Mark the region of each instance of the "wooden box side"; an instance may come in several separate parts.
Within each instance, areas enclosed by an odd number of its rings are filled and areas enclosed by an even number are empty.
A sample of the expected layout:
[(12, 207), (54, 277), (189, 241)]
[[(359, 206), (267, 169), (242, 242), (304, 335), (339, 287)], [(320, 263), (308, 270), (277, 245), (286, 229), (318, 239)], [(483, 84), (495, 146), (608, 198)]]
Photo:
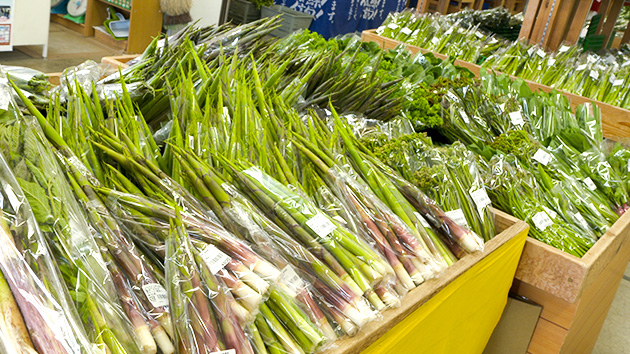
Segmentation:
[(130, 54), (128, 55), (112, 56), (108, 57), (104, 57), (101, 59), (101, 63), (104, 64), (109, 64), (116, 68), (120, 67), (122, 70), (130, 66), (126, 63), (133, 59), (134, 59), (139, 56), (136, 54)]
[(363, 327), (356, 336), (343, 338), (335, 343), (335, 347), (327, 351), (328, 354), (355, 354), (361, 352), (377, 340), (384, 334), (419, 308), (448, 285), (483, 259), (515, 237), (527, 232), (529, 227), (526, 223), (500, 211), (496, 211), (496, 221), (499, 234), (485, 244), (484, 252), (478, 253), (466, 256), (447, 269), (438, 277), (427, 281), (409, 292), (405, 297), (400, 308), (384, 311), (382, 321), (372, 322)]

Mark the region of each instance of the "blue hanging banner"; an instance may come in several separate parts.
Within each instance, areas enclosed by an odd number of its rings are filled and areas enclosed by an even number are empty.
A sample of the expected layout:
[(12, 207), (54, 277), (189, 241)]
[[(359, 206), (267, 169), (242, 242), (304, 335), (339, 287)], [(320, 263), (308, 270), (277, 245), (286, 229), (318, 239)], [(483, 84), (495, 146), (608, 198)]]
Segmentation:
[(309, 29), (320, 34), (326, 38), (348, 33), (360, 32), (367, 29), (371, 29), (379, 27), (390, 12), (394, 12), (401, 11), (405, 8), (406, 0), (275, 0), (277, 4), (289, 7), (295, 10), (309, 14), (315, 17)]

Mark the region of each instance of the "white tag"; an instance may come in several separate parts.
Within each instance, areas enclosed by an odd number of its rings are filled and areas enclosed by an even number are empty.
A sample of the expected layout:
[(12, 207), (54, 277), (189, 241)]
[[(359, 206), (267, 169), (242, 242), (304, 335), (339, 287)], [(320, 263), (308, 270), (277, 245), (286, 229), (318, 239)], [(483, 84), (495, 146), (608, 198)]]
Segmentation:
[(491, 201), (485, 189), (486, 188), (481, 188), (469, 194), (480, 211), (481, 214), (482, 209), (489, 205), (491, 205)]
[(454, 210), (445, 212), (446, 216), (448, 217), (456, 223), (461, 226), (465, 228), (469, 228), (467, 221), (463, 212), (462, 209), (458, 209)]
[(419, 30), (418, 29), (416, 30), (412, 33), (412, 37), (413, 35), (414, 37), (418, 35), (419, 34)]
[(511, 124), (521, 126), (525, 123), (522, 115), (520, 111), (516, 111), (508, 114), (511, 120)]
[(506, 103), (503, 103), (499, 105), (499, 108), (502, 109), (500, 110), (504, 112), (505, 111), (505, 107)]
[(612, 86), (616, 87), (617, 86), (621, 86), (624, 82), (624, 80), (622, 79), (616, 79), (612, 84)]
[(393, 30), (395, 30), (399, 27), (398, 25), (394, 23), (391, 23), (387, 25), (387, 27)]
[(556, 63), (556, 59), (552, 58), (547, 61), (547, 66), (552, 66)]
[(387, 27), (383, 26), (379, 26), (377, 29), (377, 33), (380, 33)]
[(590, 177), (586, 177), (583, 181), (590, 190), (593, 191), (597, 189), (597, 187)]
[(590, 71), (589, 75), (593, 80), (597, 80), (599, 77), (599, 72), (595, 70), (591, 70), (591, 73)]
[(536, 52), (536, 54), (542, 58), (543, 58), (547, 55), (546, 54), (542, 49), (538, 49)]
[(630, 172), (630, 158), (628, 161), (628, 172)]
[(583, 64), (579, 65), (576, 69), (577, 71), (581, 71), (585, 69), (586, 69), (587, 65), (586, 64)]
[(462, 117), (462, 118), (466, 124), (470, 123), (470, 120), (468, 116), (464, 110), (460, 111), (460, 113)]
[(224, 350), (210, 353), (211, 354), (236, 354), (236, 353), (235, 349), (226, 349), (228, 350)]
[(412, 33), (412, 30), (406, 27), (404, 28), (402, 28), (400, 32), (406, 35), (408, 35)]
[(615, 73), (611, 73), (611, 75), (609, 77), (609, 82), (612, 84), (614, 84), (614, 82), (616, 78), (614, 74)]
[(414, 212), (414, 213), (416, 217), (420, 222), (422, 226), (426, 228), (430, 228), (431, 227), (427, 220), (420, 214), (418, 212)]
[(532, 48), (528, 49), (527, 53), (528, 55), (532, 55), (535, 52), (536, 48), (534, 47), (530, 47)]
[(155, 307), (166, 307), (169, 305), (169, 301), (167, 292), (160, 284), (156, 283), (152, 283), (150, 284), (146, 284), (142, 286), (143, 291), (151, 305)]
[(313, 217), (305, 222), (318, 236), (323, 238), (327, 236), (331, 233), (336, 229), (336, 225), (334, 225), (323, 213), (318, 213)]
[(450, 91), (449, 90), (446, 94), (447, 97), (452, 101), (458, 101), (459, 99), (455, 94)]
[(586, 229), (588, 229), (590, 228), (587, 222), (580, 212), (576, 212), (574, 215), (575, 219), (577, 220), (580, 225)]
[(557, 217), (557, 213), (553, 210), (545, 206), (543, 206), (543, 208), (548, 215), (551, 219), (555, 219)]
[(483, 34), (478, 31), (476, 31), (475, 34), (479, 39), (481, 39), (485, 36)]
[(495, 43), (499, 41), (497, 39), (493, 37), (489, 42), (490, 44), (494, 44)]
[(532, 218), (532, 220), (534, 224), (539, 230), (543, 231), (550, 226), (553, 225), (553, 222), (549, 217), (545, 211), (543, 211), (536, 213)]
[(538, 149), (535, 154), (534, 153), (533, 159), (546, 166), (551, 160), (552, 156), (548, 153), (541, 149)]
[(433, 37), (431, 40), (431, 43), (434, 45), (438, 45), (440, 41), (439, 40), (437, 37)]
[(297, 292), (305, 287), (305, 285), (303, 281), (300, 277), (295, 271), (291, 265), (287, 265), (281, 272), (279, 277), (279, 281), (285, 285), (290, 289), (295, 292)]
[(453, 27), (449, 27), (449, 29), (443, 34), (446, 36), (450, 35), (453, 31)]
[(569, 46), (563, 45), (563, 46), (559, 48), (558, 52), (563, 53), (563, 52), (567, 52), (570, 48)]
[(213, 245), (207, 245), (200, 254), (200, 258), (201, 257), (208, 267), (212, 274), (215, 274), (225, 267), (229, 262), (232, 259)]

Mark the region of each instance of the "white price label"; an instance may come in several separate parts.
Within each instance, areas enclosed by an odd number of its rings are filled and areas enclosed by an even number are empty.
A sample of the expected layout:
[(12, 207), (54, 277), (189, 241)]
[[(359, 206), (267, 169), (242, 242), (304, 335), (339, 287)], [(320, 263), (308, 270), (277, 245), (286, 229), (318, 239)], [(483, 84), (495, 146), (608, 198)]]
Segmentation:
[(229, 262), (232, 259), (213, 245), (207, 245), (200, 254), (201, 257), (208, 267), (212, 274), (215, 274), (225, 267)]
[(599, 76), (599, 72), (595, 70), (591, 70), (591, 73), (590, 71), (589, 75), (593, 80), (598, 80)]
[(587, 222), (580, 212), (576, 212), (574, 215), (575, 219), (577, 220), (580, 225), (586, 229), (589, 229), (589, 226)]
[(382, 33), (382, 31), (387, 27), (383, 26), (379, 26), (377, 29), (377, 33)]
[(624, 82), (624, 80), (622, 79), (616, 79), (612, 84), (612, 86), (617, 87), (617, 86), (621, 86)]
[(585, 69), (586, 69), (587, 65), (586, 64), (583, 64), (579, 65), (576, 69), (577, 71), (581, 71)]
[(412, 30), (406, 27), (404, 28), (402, 28), (400, 32), (406, 35), (408, 35), (412, 33)]
[(630, 172), (630, 158), (628, 161), (628, 167), (627, 165), (628, 169), (628, 172)]
[(592, 191), (596, 190), (597, 188), (597, 187), (590, 177), (586, 177), (583, 181), (587, 187), (588, 188)]
[(491, 204), (491, 201), (485, 189), (486, 188), (482, 188), (470, 193), (470, 195), (477, 207), (481, 212), (483, 208), (484, 208)]
[(502, 109), (500, 110), (504, 112), (505, 110), (506, 103), (503, 103), (499, 105), (499, 108)]
[(394, 23), (391, 23), (387, 25), (387, 27), (393, 30), (395, 30), (399, 27), (398, 25)]
[(517, 111), (509, 113), (509, 116), (512, 124), (515, 125), (520, 126), (524, 125), (525, 122), (522, 115), (520, 111)]
[(552, 66), (556, 63), (556, 59), (551, 58), (551, 60), (550, 58), (547, 62), (547, 66)]
[(553, 221), (549, 218), (548, 214), (544, 211), (541, 211), (537, 213), (532, 217), (532, 220), (535, 226), (541, 231), (545, 231), (549, 226), (553, 225)]
[(543, 208), (548, 215), (551, 219), (555, 219), (557, 217), (557, 213), (553, 210), (545, 206), (543, 206)]
[(143, 291), (151, 305), (155, 307), (166, 307), (169, 305), (169, 301), (167, 292), (160, 284), (156, 283), (152, 283), (150, 284), (146, 284), (142, 286)]
[(552, 155), (541, 149), (538, 149), (535, 154), (534, 153), (533, 159), (546, 166), (552, 159)]
[(497, 39), (493, 37), (489, 42), (491, 44), (497, 43), (498, 41)]
[(475, 35), (480, 39), (484, 38), (484, 35), (478, 31), (477, 32), (476, 30)]
[(285, 285), (290, 289), (295, 292), (297, 292), (305, 287), (305, 284), (301, 278), (296, 272), (291, 265), (287, 265), (281, 272), (279, 277), (279, 281)]
[(614, 74), (615, 73), (611, 73), (611, 75), (609, 77), (609, 82), (612, 84), (614, 84), (614, 82), (616, 78)]
[(226, 349), (228, 350), (223, 350), (215, 352), (209, 353), (212, 354), (236, 354), (236, 350), (234, 349)]
[(325, 238), (330, 234), (336, 229), (336, 225), (335, 225), (322, 213), (318, 213), (313, 217), (305, 223), (320, 237)]
[(543, 58), (547, 55), (546, 54), (542, 49), (538, 49), (536, 52), (536, 54), (542, 58)]
[(532, 47), (531, 48), (527, 50), (527, 54), (530, 55), (531, 55), (535, 52), (536, 48)]
[(453, 27), (449, 27), (449, 29), (443, 34), (446, 36), (450, 35), (453, 31)]
[(465, 228), (469, 228), (467, 221), (463, 212), (462, 209), (458, 209), (454, 210), (445, 212), (446, 216), (448, 217), (456, 223), (461, 226)]
[(569, 46), (563, 45), (563, 46), (559, 48), (558, 52), (563, 53), (563, 52), (567, 52), (570, 48)]
[(431, 43), (434, 45), (438, 45), (440, 41), (439, 42), (439, 38), (435, 37), (434, 36), (431, 40)]
[(413, 37), (417, 36), (419, 34), (419, 30), (415, 30), (412, 34)]
[(466, 124), (470, 123), (470, 120), (468, 116), (464, 110), (463, 110), (461, 111), (460, 111), (462, 119), (463, 119)]

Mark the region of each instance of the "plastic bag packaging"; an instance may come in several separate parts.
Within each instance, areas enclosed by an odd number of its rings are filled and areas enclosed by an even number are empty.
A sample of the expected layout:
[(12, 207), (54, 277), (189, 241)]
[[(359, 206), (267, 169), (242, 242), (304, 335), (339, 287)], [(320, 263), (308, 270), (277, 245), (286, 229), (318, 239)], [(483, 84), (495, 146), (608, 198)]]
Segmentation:
[(2, 70), (5, 74), (9, 75), (13, 81), (20, 89), (36, 94), (41, 94), (50, 88), (51, 84), (48, 80), (48, 76), (41, 72), (30, 68), (15, 66), (9, 66), (3, 65)]
[[(365, 293), (373, 304), (380, 301), (376, 295), (370, 298), (371, 284), (376, 283), (385, 277), (390, 270), (388, 264), (372, 249), (366, 244), (359, 241), (351, 232), (344, 228), (324, 213), (318, 210), (311, 202), (292, 192), (287, 188), (254, 166), (240, 171), (234, 171), (234, 177), (242, 187), (252, 192), (259, 188), (265, 192), (256, 195), (261, 208), (265, 210), (271, 208), (269, 211), (276, 209), (276, 213), (283, 212), (287, 214), (284, 221), (286, 226), (291, 225), (286, 223), (291, 219), (299, 224), (292, 226), (294, 233), (309, 247), (322, 247), (327, 250), (332, 257), (327, 258), (326, 263), (337, 272), (355, 292), (361, 295)], [(273, 204), (262, 204), (266, 202)]]
[(51, 90), (51, 95), (59, 94), (63, 102), (67, 101), (71, 92), (77, 92), (76, 85), (78, 85), (91, 96), (93, 86), (101, 77), (103, 73), (104, 67), (102, 64), (98, 64), (92, 60), (88, 60), (76, 66), (65, 69), (60, 78), (60, 85)]
[(484, 179), (493, 202), (498, 208), (511, 214), (518, 218), (531, 224), (530, 235), (563, 251), (579, 257), (585, 254), (595, 241), (593, 238), (580, 232), (580, 228), (574, 227), (555, 212), (550, 205), (546, 205), (544, 196), (541, 192), (541, 188), (532, 174), (522, 167), (513, 155), (496, 155), (490, 160), (488, 172)]

